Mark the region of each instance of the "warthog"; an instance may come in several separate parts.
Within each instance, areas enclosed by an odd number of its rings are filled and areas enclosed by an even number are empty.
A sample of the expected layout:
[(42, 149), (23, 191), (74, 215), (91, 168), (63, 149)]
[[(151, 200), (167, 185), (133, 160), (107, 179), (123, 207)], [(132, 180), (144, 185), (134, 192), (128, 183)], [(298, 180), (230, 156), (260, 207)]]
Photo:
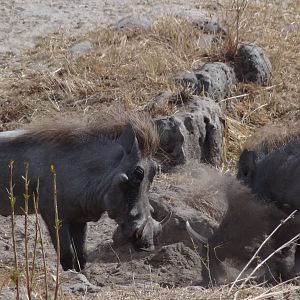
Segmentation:
[(264, 141), (264, 145), (259, 144), (254, 147), (254, 149), (246, 149), (242, 152), (239, 160), (237, 178), (245, 184), (260, 198), (261, 198), (266, 202), (275, 202), (278, 207), (283, 208), (286, 204), (292, 209), (300, 209), (300, 201), (299, 197), (300, 193), (300, 186), (299, 182), (300, 176), (300, 136), (299, 136), (292, 139), (284, 145), (279, 146), (274, 149), (268, 149)]
[[(24, 207), (24, 181), (22, 177), (25, 173), (24, 161), (29, 165), (29, 195), (35, 194), (39, 180), (39, 211), (47, 226), (54, 246), (57, 250), (55, 227), (55, 214), (53, 196), (53, 179), (50, 172), (50, 165), (54, 164), (57, 178), (58, 215), (62, 225), (59, 230), (61, 263), (63, 270), (72, 269), (80, 270), (85, 267), (86, 261), (85, 241), (86, 237), (87, 222), (99, 220), (102, 214), (106, 211), (109, 217), (115, 220), (120, 226), (124, 235), (131, 240), (137, 250), (154, 250), (154, 238), (161, 230), (161, 224), (151, 217), (151, 208), (148, 198), (148, 191), (157, 170), (157, 164), (151, 159), (151, 155), (155, 150), (158, 139), (156, 131), (151, 121), (145, 117), (133, 116), (129, 114), (108, 113), (99, 117), (98, 121), (64, 124), (50, 124), (0, 134), (0, 161), (2, 169), (0, 173), (0, 195), (1, 199), (0, 213), (5, 216), (11, 214), (11, 209), (7, 191), (9, 184), (9, 172), (5, 171), (10, 161), (14, 161), (13, 166), (13, 173), (14, 195), (16, 197), (15, 214), (22, 214)], [(34, 212), (32, 197), (29, 201), (29, 214)], [(75, 260), (75, 249), (79, 265)]]
[[(218, 226), (211, 235), (207, 236), (200, 234), (192, 228), (194, 224), (186, 223), (187, 231), (199, 242), (207, 246), (202, 248), (202, 257), (205, 262), (202, 270), (203, 286), (210, 283), (217, 284), (227, 283), (234, 280), (242, 269), (252, 257), (256, 251), (266, 238), (280, 223), (288, 215), (274, 206), (258, 201), (248, 188), (239, 183), (235, 178), (228, 175), (223, 175), (212, 169), (206, 173), (205, 181), (207, 186), (203, 186), (201, 182), (201, 178), (197, 178), (193, 173), (193, 182), (198, 179), (199, 185), (206, 194), (200, 194), (200, 198), (196, 199), (198, 195), (192, 195), (193, 203), (199, 202), (200, 207), (202, 202), (208, 199), (213, 206), (218, 205), (223, 208), (222, 216), (218, 216)], [(283, 278), (289, 278), (294, 275), (294, 248), (286, 248), (285, 250), (275, 254), (259, 271), (255, 273), (256, 280), (260, 281), (263, 279), (271, 280)], [(243, 274), (242, 278), (259, 263), (278, 248), (300, 233), (300, 219), (298, 215), (283, 224), (262, 248), (246, 273)], [(205, 203), (206, 210), (217, 211), (215, 207), (212, 209)], [(224, 195), (222, 201), (220, 201), (220, 195)]]

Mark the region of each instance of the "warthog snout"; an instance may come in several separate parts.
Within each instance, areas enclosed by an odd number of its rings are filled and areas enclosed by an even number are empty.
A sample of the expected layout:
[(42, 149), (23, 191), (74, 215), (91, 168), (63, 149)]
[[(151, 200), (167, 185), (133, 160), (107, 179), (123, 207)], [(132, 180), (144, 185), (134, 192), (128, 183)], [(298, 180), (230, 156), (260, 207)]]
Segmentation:
[(133, 243), (136, 250), (141, 251), (153, 251), (155, 247), (154, 246), (154, 238), (158, 236), (161, 232), (164, 226), (169, 222), (172, 215), (171, 211), (163, 220), (159, 222), (154, 219), (150, 216), (148, 218), (144, 224), (139, 228), (136, 230)]

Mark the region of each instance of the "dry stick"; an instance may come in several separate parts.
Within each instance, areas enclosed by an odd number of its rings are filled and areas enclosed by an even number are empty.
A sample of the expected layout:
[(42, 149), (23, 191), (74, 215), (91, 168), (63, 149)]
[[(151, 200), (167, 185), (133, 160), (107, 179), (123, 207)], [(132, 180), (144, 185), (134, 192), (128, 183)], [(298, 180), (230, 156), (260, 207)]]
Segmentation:
[(25, 191), (24, 195), (25, 209), (24, 213), (25, 215), (25, 225), (24, 223), (25, 229), (25, 263), (26, 275), (26, 279), (27, 291), (28, 299), (31, 300), (31, 283), (29, 273), (28, 253), (28, 206), (29, 196), (28, 189), (29, 191), (28, 171), (28, 163), (25, 163), (25, 178), (23, 178), (25, 182)]
[(218, 102), (225, 102), (225, 101), (237, 99), (242, 98), (249, 96), (253, 94), (258, 94), (262, 91), (265, 91), (270, 90), (274, 88), (283, 84), (284, 83), (282, 83), (274, 85), (259, 89), (258, 91), (250, 93), (247, 93), (239, 95), (226, 98), (223, 99)]
[(294, 286), (296, 287), (289, 288), (285, 290), (281, 290), (276, 292), (271, 292), (267, 294), (262, 294), (253, 298), (254, 297), (248, 298), (246, 299), (253, 300), (257, 300), (266, 298), (270, 299), (273, 296), (286, 294), (284, 293), (290, 293), (292, 291), (296, 291), (300, 289), (300, 287), (298, 286)]
[(76, 262), (78, 265), (79, 269), (79, 273), (83, 272), (82, 271), (79, 261), (78, 254), (77, 256), (77, 251), (75, 246), (73, 238), (71, 238), (71, 242), (75, 257)]
[[(300, 276), (296, 276), (296, 277), (289, 279), (278, 284), (268, 289), (259, 295), (254, 298), (251, 298), (251, 300), (258, 299), (262, 299), (262, 297), (266, 295), (270, 295), (275, 288), (277, 288), (277, 289), (283, 285), (295, 280), (299, 279), (300, 277)], [(298, 288), (300, 288), (299, 286)]]
[[(45, 300), (49, 299), (48, 298), (48, 291), (47, 272), (47, 268), (45, 256), (44, 246), (42, 233), (41, 228), (40, 221), (38, 213), (39, 207), (39, 179), (38, 177), (36, 192), (36, 197), (34, 193), (33, 194), (33, 200), (35, 213), (36, 223), (36, 227), (38, 231), (40, 242), (41, 249), (42, 253), (43, 262), (44, 274), (44, 280), (45, 296)], [(33, 267), (32, 274), (32, 279), (34, 275), (34, 265)]]
[[(33, 254), (32, 264), (31, 277), (31, 287), (33, 283), (33, 280), (35, 272), (35, 268), (36, 256), (38, 240), (39, 236), (38, 231), (38, 215), (36, 212), (35, 221), (35, 235), (34, 239)], [(34, 210), (36, 210), (35, 205), (35, 196), (33, 192), (33, 196)]]
[(254, 290), (254, 289), (265, 285), (266, 281), (263, 282), (255, 285), (252, 285), (249, 287), (242, 290), (240, 289), (236, 291), (238, 292), (235, 292), (233, 300), (238, 300), (241, 292), (244, 293), (248, 290)]
[(16, 285), (16, 293), (17, 291), (16, 299), (19, 300), (19, 272), (17, 254), (16, 244), (15, 235), (15, 215), (14, 210), (16, 199), (14, 196), (13, 191), (14, 186), (13, 185), (13, 167), (14, 161), (10, 161), (9, 166), (10, 171), (9, 184), (9, 192), (8, 190), (11, 209), (11, 215), (12, 235), (13, 245), (14, 257), (15, 271), (14, 269), (13, 279)]
[[(276, 227), (271, 233), (263, 242), (257, 250), (252, 257), (245, 266), (239, 274), (233, 283), (229, 290), (229, 292), (231, 292), (233, 288), (239, 280), (242, 275), (252, 262), (255, 259), (259, 252), (263, 247), (275, 233), (277, 230), (291, 218), (292, 218), (297, 211), (296, 209), (295, 211), (294, 211)], [(249, 280), (248, 278), (247, 282)], [(247, 279), (249, 276), (246, 278)]]
[(253, 110), (242, 118), (241, 122), (245, 122), (243, 121), (246, 120), (248, 118), (254, 113), (264, 107), (270, 104), (268, 103), (267, 103), (260, 105), (260, 106)]
[(51, 171), (53, 174), (53, 195), (55, 214), (55, 221), (56, 241), (56, 247), (57, 256), (56, 267), (56, 280), (55, 291), (54, 300), (56, 300), (58, 297), (59, 283), (59, 275), (60, 255), (60, 242), (59, 235), (60, 221), (58, 217), (58, 213), (57, 196), (56, 174), (56, 173), (54, 165), (51, 165)]
[(265, 263), (274, 255), (279, 252), (283, 249), (291, 244), (296, 240), (300, 238), (300, 233), (298, 234), (287, 242), (278, 248), (273, 252), (258, 265), (255, 268), (251, 273), (245, 280), (242, 284), (241, 287), (242, 289), (244, 286), (256, 271)]

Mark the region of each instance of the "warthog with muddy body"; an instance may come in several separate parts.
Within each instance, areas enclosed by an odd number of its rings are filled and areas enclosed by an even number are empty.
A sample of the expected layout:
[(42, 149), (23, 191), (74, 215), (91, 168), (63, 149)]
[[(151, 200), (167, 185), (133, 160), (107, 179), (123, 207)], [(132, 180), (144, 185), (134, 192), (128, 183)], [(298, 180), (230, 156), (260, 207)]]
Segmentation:
[[(197, 190), (201, 191), (201, 193), (190, 194), (190, 203), (205, 203), (204, 211), (218, 211), (217, 226), (210, 235), (205, 235), (199, 231), (194, 230), (192, 223), (187, 222), (187, 228), (191, 235), (199, 242), (205, 245), (202, 249), (203, 264), (202, 275), (203, 280), (201, 284), (206, 285), (210, 283), (217, 284), (227, 283), (232, 281), (237, 277), (239, 273), (252, 257), (266, 238), (288, 215), (275, 206), (261, 202), (252, 194), (248, 188), (244, 186), (231, 176), (222, 174), (211, 168), (203, 167), (199, 167), (206, 170), (205, 175), (204, 186), (200, 176), (195, 171), (189, 181), (198, 182)], [(282, 278), (289, 278), (294, 275), (295, 258), (294, 247), (288, 247), (284, 250), (274, 254), (254, 275), (255, 279), (259, 281), (266, 279), (269, 280), (278, 280)], [(243, 278), (253, 270), (258, 263), (266, 258), (279, 247), (288, 242), (300, 232), (300, 219), (297, 214), (294, 218), (290, 219), (278, 229), (258, 253), (253, 261), (245, 272), (242, 277)], [(192, 172), (193, 167), (189, 167), (188, 172)], [(222, 213), (218, 210), (218, 206), (222, 208)], [(211, 204), (213, 207), (209, 208)]]
[[(32, 196), (36, 191), (39, 180), (39, 211), (47, 226), (53, 243), (57, 250), (55, 227), (55, 214), (53, 196), (53, 177), (50, 171), (50, 165), (54, 164), (57, 177), (58, 214), (62, 224), (59, 230), (61, 264), (64, 270), (75, 268), (79, 270), (85, 267), (86, 260), (85, 245), (87, 222), (92, 221), (97, 221), (105, 211), (119, 224), (125, 236), (132, 241), (136, 249), (143, 250), (152, 250), (154, 246), (153, 238), (161, 231), (161, 224), (151, 217), (151, 208), (148, 198), (148, 191), (157, 169), (156, 163), (150, 158), (157, 145), (158, 137), (151, 121), (145, 117), (133, 117), (128, 114), (108, 113), (98, 117), (97, 121), (61, 124), (54, 123), (0, 134), (0, 162), (1, 166), (0, 179), (0, 214), (5, 215), (11, 215), (10, 203), (7, 191), (10, 179), (8, 167), (9, 162), (13, 161), (13, 172), (14, 196), (16, 197), (15, 214), (22, 214), (24, 209), (24, 187), (25, 163), (29, 165), (29, 214), (34, 212)], [(75, 260), (75, 250), (79, 264)]]

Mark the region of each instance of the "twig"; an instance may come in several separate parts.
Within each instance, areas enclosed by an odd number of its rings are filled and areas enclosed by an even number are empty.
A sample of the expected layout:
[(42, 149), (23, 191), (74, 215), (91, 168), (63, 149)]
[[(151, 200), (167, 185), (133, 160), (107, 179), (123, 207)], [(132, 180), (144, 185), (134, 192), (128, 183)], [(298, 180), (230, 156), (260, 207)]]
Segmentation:
[(56, 111), (60, 112), (61, 110), (57, 101), (54, 96), (54, 100), (51, 99), (51, 97), (50, 93), (48, 93), (48, 92), (45, 88), (45, 92), (47, 95), (48, 99), (53, 106)]
[(258, 94), (262, 91), (265, 91), (270, 90), (274, 88), (283, 84), (284, 83), (281, 83), (274, 85), (259, 89), (260, 90), (251, 93), (247, 93), (239, 95), (226, 98), (223, 99), (218, 102), (224, 102), (230, 100), (238, 99), (246, 97), (254, 94)]
[(248, 298), (246, 299), (253, 300), (258, 300), (266, 298), (270, 299), (273, 296), (279, 295), (293, 291), (299, 290), (300, 288), (300, 286), (295, 286), (293, 287), (292, 287), (286, 290), (282, 290), (275, 292), (266, 293), (262, 293), (262, 294), (253, 298), (254, 297)]
[(14, 259), (15, 269), (12, 278), (16, 285), (16, 290), (17, 296), (16, 294), (16, 299), (19, 300), (19, 272), (17, 254), (17, 249), (15, 237), (15, 213), (14, 211), (16, 199), (14, 196), (13, 191), (14, 186), (13, 185), (13, 167), (14, 161), (11, 160), (9, 164), (10, 173), (9, 180), (9, 192), (8, 190), (11, 209), (11, 215), (12, 235), (13, 245)]
[(25, 177), (22, 179), (24, 179), (25, 187), (24, 200), (25, 204), (25, 208), (24, 212), (25, 216), (25, 225), (24, 223), (25, 229), (24, 227), (25, 233), (25, 260), (26, 278), (26, 282), (28, 299), (31, 300), (31, 282), (29, 274), (29, 270), (28, 253), (28, 209), (29, 193), (28, 194), (29, 187), (28, 174), (28, 170), (29, 166), (28, 163), (25, 163)]
[(278, 229), (290, 219), (292, 218), (297, 211), (296, 209), (295, 211), (294, 211), (276, 227), (271, 233), (263, 242), (257, 250), (252, 257), (245, 266), (239, 274), (233, 283), (229, 290), (229, 292), (231, 292), (233, 288), (239, 280), (242, 275), (249, 266), (257, 256), (260, 251), (263, 247), (275, 233)]
[[(36, 213), (35, 216), (35, 235), (34, 239), (33, 254), (32, 262), (31, 279), (31, 285), (33, 284), (33, 280), (35, 272), (35, 263), (36, 259), (37, 245), (39, 236), (38, 221), (38, 214)], [(35, 196), (33, 192), (33, 197), (34, 211), (36, 212), (35, 202)]]
[(60, 222), (58, 215), (58, 211), (57, 192), (56, 177), (56, 173), (54, 165), (51, 165), (51, 171), (53, 174), (53, 196), (55, 215), (55, 221), (56, 241), (56, 252), (57, 257), (56, 262), (56, 282), (55, 289), (54, 300), (58, 299), (59, 283), (59, 276), (60, 256), (60, 240), (59, 236)]
[(251, 300), (258, 299), (262, 299), (261, 297), (265, 295), (270, 295), (272, 290), (281, 286), (290, 282), (294, 280), (296, 280), (300, 278), (300, 276), (296, 276), (296, 277), (289, 279), (280, 283), (275, 286), (274, 286), (269, 289), (268, 289), (258, 296), (254, 298), (251, 298)]
[(80, 274), (82, 271), (79, 260), (76, 248), (74, 242), (73, 238), (71, 238), (71, 243), (74, 253), (76, 262), (78, 266), (79, 272)]
[(287, 242), (278, 248), (268, 256), (258, 265), (257, 265), (247, 278), (246, 278), (244, 282), (242, 283), (241, 288), (243, 288), (243, 287), (257, 270), (273, 256), (279, 252), (283, 249), (288, 246), (296, 240), (300, 238), (300, 233), (298, 234)]
[[(38, 177), (36, 192), (36, 197), (34, 193), (33, 194), (33, 200), (35, 213), (36, 221), (36, 227), (38, 231), (39, 235), (40, 243), (42, 254), (43, 261), (44, 275), (44, 280), (45, 296), (45, 300), (49, 299), (48, 298), (48, 291), (47, 272), (47, 268), (45, 254), (44, 248), (43, 237), (41, 229), (40, 221), (38, 213), (39, 207), (39, 179)], [(34, 265), (33, 267), (32, 274), (32, 279), (34, 275)]]
[(243, 117), (241, 121), (244, 122), (244, 120), (251, 116), (251, 115), (260, 109), (270, 104), (268, 103), (267, 103), (260, 105), (260, 106), (253, 110), (249, 113)]

